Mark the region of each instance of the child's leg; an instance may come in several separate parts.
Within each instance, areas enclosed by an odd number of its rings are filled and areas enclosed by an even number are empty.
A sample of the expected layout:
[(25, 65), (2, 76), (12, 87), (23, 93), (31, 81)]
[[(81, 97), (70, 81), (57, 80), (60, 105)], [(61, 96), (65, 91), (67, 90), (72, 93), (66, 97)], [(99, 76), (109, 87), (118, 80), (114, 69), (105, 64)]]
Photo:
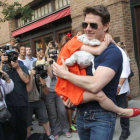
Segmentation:
[(133, 110), (131, 109), (125, 109), (121, 108), (114, 104), (114, 102), (105, 95), (103, 91), (101, 91), (95, 94), (87, 91), (86, 90), (83, 94), (83, 102), (81, 103), (85, 103), (91, 101), (98, 101), (101, 107), (109, 111), (111, 111), (117, 113), (118, 115), (122, 115), (131, 116), (133, 114)]

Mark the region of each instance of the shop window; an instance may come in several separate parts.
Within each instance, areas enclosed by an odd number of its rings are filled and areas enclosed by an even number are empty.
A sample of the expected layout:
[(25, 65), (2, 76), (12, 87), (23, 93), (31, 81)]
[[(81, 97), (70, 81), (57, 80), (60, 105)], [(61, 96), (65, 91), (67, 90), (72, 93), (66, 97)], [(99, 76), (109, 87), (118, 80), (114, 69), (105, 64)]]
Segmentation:
[(40, 8), (37, 10), (38, 14), (38, 18), (41, 17), (41, 8)]
[(32, 20), (36, 19), (35, 18), (35, 12), (33, 12), (32, 15)]
[(49, 13), (53, 12), (52, 11), (52, 6), (50, 2), (48, 5)]
[(41, 15), (44, 16), (45, 14), (45, 6), (41, 7)]
[(39, 18), (38, 17), (37, 12), (37, 10), (34, 11), (35, 15), (35, 19)]
[(59, 8), (59, 0), (55, 0), (55, 9), (58, 10)]
[(48, 14), (49, 13), (48, 9), (48, 5), (45, 5), (45, 14)]
[(71, 2), (68, 0), (55, 0), (55, 10), (61, 9), (62, 7), (66, 6)]
[(20, 43), (20, 46), (31, 47), (30, 41), (28, 41)]

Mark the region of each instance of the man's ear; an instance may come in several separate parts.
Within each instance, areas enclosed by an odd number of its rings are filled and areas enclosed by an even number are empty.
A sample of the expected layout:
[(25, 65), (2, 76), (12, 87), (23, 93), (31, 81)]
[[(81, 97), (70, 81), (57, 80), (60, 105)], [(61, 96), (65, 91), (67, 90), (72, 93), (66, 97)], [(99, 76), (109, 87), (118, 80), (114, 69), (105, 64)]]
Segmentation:
[(108, 21), (108, 23), (104, 25), (104, 32), (108, 32), (107, 31), (109, 28), (110, 23)]

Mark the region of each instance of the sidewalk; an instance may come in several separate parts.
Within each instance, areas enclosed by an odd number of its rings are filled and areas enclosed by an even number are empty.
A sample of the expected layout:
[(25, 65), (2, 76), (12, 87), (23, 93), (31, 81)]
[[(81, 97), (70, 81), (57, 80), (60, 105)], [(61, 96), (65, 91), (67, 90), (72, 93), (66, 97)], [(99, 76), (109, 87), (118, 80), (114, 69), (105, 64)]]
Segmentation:
[[(129, 138), (126, 140), (140, 140), (140, 116), (133, 118), (130, 120), (130, 130), (131, 134)], [(117, 118), (115, 130), (114, 136), (113, 140), (119, 140), (119, 137), (121, 133), (120, 120), (121, 119)], [(32, 133), (37, 133), (41, 132), (42, 133), (44, 132), (43, 127), (39, 126), (38, 127), (38, 123), (39, 122), (35, 121), (33, 123), (33, 127), (34, 131), (33, 129)], [(138, 99), (134, 99), (129, 102), (129, 107), (136, 107), (140, 108), (140, 98), (136, 98)], [(64, 136), (60, 136), (59, 140), (79, 140), (78, 134), (72, 133), (72, 138), (67, 138)]]

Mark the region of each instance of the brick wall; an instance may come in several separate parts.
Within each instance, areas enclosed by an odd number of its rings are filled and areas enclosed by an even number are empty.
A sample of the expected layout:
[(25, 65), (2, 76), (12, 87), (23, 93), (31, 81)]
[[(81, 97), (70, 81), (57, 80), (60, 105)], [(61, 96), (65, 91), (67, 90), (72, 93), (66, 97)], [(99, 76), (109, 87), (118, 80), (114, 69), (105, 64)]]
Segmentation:
[[(11, 30), (12, 32), (15, 28), (15, 24), (14, 20), (12, 21), (7, 21), (3, 23), (0, 23), (0, 31), (1, 35), (0, 40), (0, 45), (3, 45), (10, 42), (12, 36), (11, 35)], [(19, 2), (20, 2), (23, 6), (28, 4), (33, 1), (35, 0), (5, 0), (7, 1), (3, 0), (1, 1), (5, 1), (7, 3), (11, 4), (18, 1)], [(0, 17), (4, 16), (1, 14), (2, 9), (0, 9)]]
[(139, 95), (139, 76), (137, 64), (135, 60), (134, 50), (133, 41), (132, 30), (131, 17), (129, 0), (90, 0), (84, 1), (86, 0), (71, 0), (70, 3), (71, 10), (72, 24), (72, 28), (74, 28), (78, 26), (84, 19), (83, 14), (82, 12), (85, 6), (90, 6), (100, 4), (106, 5), (111, 15), (111, 20), (109, 32), (114, 36), (112, 37), (117, 37), (119, 36), (121, 41), (125, 42), (127, 49), (129, 53), (129, 56), (131, 60), (131, 68), (135, 74), (135, 75), (132, 79), (130, 85), (132, 96), (135, 97)]

